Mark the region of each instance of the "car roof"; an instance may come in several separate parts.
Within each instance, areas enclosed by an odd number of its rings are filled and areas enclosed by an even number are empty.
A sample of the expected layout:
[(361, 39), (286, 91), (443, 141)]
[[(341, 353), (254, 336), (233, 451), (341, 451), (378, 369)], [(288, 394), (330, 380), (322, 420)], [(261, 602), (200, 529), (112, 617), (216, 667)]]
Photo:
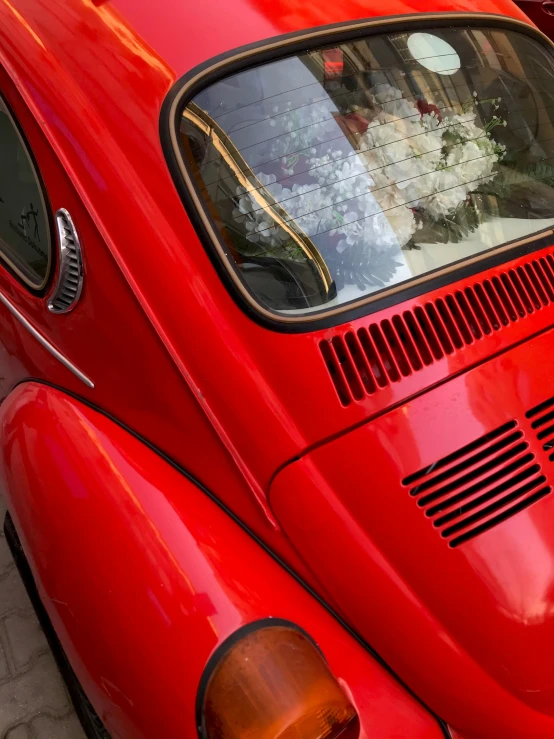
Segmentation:
[[(526, 19), (512, 0), (410, 0), (389, 0), (385, 3), (378, 3), (373, 0), (217, 0), (213, 2), (188, 2), (184, 0), (164, 0), (160, 3), (149, 0), (96, 0), (96, 12), (116, 15), (174, 70), (177, 77), (210, 58), (246, 44), (255, 43), (271, 37), (315, 27), (380, 16), (395, 16), (431, 12), (468, 12), (497, 14)], [(94, 0), (86, 0), (84, 4), (90, 4)]]
[[(101, 130), (107, 133), (102, 152), (114, 134), (118, 156), (128, 143), (129, 125), (141, 126), (159, 152), (159, 116), (165, 97), (177, 79), (216, 56), (245, 45), (255, 44), (267, 39), (312, 28), (383, 16), (418, 15), (424, 13), (469, 13), (507, 16), (526, 21), (526, 17), (512, 0), (390, 0), (386, 3), (364, 0), (221, 0), (215, 2), (180, 0), (5, 0), (0, 5), (0, 61), (43, 126), (44, 131), (58, 152), (60, 147), (84, 148), (87, 137), (99, 138)], [(95, 163), (88, 155), (89, 170), (94, 173)]]

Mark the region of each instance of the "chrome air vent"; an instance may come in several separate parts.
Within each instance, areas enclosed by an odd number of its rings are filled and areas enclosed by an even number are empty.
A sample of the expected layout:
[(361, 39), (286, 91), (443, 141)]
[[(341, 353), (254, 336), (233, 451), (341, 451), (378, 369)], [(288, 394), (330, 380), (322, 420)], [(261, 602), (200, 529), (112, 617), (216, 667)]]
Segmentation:
[(526, 418), (531, 419), (531, 428), (535, 430), (538, 441), (541, 443), (542, 448), (548, 455), (549, 461), (554, 461), (554, 398), (545, 401), (526, 412)]
[(59, 258), (58, 279), (54, 290), (48, 302), (48, 309), (54, 313), (65, 313), (73, 309), (78, 300), (81, 293), (83, 280), (83, 272), (81, 250), (79, 238), (76, 230), (68, 211), (64, 209), (59, 209), (56, 214), (56, 223), (58, 235), (59, 251)]
[(403, 485), (409, 487), (409, 492), (443, 538), (447, 540), (450, 547), (455, 547), (497, 525), (550, 493), (551, 489), (517, 422), (511, 421), (403, 480)]
[(516, 268), (504, 270), (493, 277), (447, 294), (433, 301), (354, 331), (342, 332), (320, 342), (320, 350), (342, 404), (347, 406), (435, 363), (542, 309), (554, 305), (554, 258), (552, 252), (545, 256), (530, 260)]

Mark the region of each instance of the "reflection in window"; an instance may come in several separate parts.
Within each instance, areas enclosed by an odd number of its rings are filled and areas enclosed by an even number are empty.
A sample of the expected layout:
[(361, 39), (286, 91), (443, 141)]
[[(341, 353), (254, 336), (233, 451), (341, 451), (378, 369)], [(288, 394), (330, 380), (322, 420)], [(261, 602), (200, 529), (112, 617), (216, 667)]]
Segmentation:
[(294, 315), (344, 304), (554, 225), (554, 186), (553, 147), (554, 75), (551, 55), (539, 44), (521, 33), (482, 29), (450, 28), (370, 37), (267, 64), (230, 76), (202, 91), (184, 110), (181, 123), (183, 150), (209, 214), (217, 226), (229, 260), (251, 293), (267, 308)]
[(11, 116), (0, 97), (0, 255), (29, 286), (39, 289), (43, 287), (48, 276), (50, 260), (50, 236), (48, 218), (40, 183), (30, 156)]

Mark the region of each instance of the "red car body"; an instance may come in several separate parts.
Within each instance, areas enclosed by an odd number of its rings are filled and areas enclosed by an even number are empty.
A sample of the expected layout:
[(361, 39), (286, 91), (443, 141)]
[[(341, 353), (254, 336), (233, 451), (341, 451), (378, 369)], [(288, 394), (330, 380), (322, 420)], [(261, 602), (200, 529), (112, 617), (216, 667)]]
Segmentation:
[(554, 37), (554, 7), (549, 0), (519, 0), (518, 5), (525, 13), (531, 21), (537, 25), (541, 30), (545, 34), (552, 38)]
[[(126, 0), (5, 0), (0, 7), (0, 90), (23, 129), (41, 173), (52, 213), (67, 208), (78, 228), (85, 258), (85, 287), (75, 311), (63, 316), (47, 311), (48, 290), (35, 295), (0, 265), (1, 485), (43, 603), (72, 666), (95, 709), (114, 739), (196, 736), (195, 700), (204, 669), (212, 653), (241, 626), (274, 616), (292, 621), (312, 635), (358, 711), (363, 739), (491, 739), (550, 739), (554, 734), (554, 498), (549, 492), (552, 462), (532, 426), (542, 404), (554, 396), (554, 233), (538, 248), (505, 254), (499, 263), (392, 306), (325, 327), (286, 333), (268, 328), (239, 307), (223, 285), (175, 188), (160, 139), (160, 111), (175, 81), (209, 59), (239, 47), (315, 27), (383, 16), (454, 13), (497, 15), (529, 22), (511, 0), (393, 0), (383, 7), (361, 0), (337, 3), (243, 0), (217, 4)], [(410, 494), (419, 471), (426, 481), (436, 461), (471, 453), (465, 448), (497, 433), (510, 434), (541, 468), (544, 484), (532, 505), (480, 535), (453, 548)], [(424, 313), (428, 332), (417, 346), (405, 326)], [(358, 350), (365, 335), (375, 354), (360, 363)]]

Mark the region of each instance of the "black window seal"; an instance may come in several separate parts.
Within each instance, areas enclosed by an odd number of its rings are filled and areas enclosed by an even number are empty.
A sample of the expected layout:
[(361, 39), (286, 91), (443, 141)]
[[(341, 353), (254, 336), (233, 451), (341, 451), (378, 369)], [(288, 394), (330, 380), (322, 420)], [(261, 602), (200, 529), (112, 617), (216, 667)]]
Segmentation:
[(0, 101), (4, 106), (13, 125), (30, 160), (34, 175), (39, 187), (39, 192), (46, 215), (48, 239), (48, 262), (45, 276), (40, 285), (33, 282), (26, 276), (16, 262), (9, 257), (2, 245), (2, 241), (0, 238), (0, 260), (6, 271), (10, 274), (33, 295), (37, 297), (44, 297), (49, 291), (56, 264), (56, 239), (54, 227), (53, 213), (48, 193), (37, 158), (23, 127), (4, 93), (0, 89)]
[(378, 17), (318, 27), (267, 39), (237, 48), (214, 57), (195, 67), (176, 81), (168, 92), (161, 108), (159, 126), (161, 144), (172, 178), (189, 218), (215, 269), (238, 306), (253, 320), (266, 328), (287, 333), (302, 333), (333, 327), (377, 312), (546, 247), (554, 244), (554, 228), (544, 229), (523, 239), (517, 239), (470, 258), (463, 259), (432, 271), (410, 281), (377, 291), (356, 301), (309, 314), (290, 316), (266, 309), (246, 288), (227, 257), (220, 237), (202, 200), (193, 177), (187, 166), (179, 135), (179, 128), (182, 111), (198, 93), (224, 78), (249, 68), (330, 44), (346, 42), (370, 35), (428, 29), (431, 22), (435, 28), (471, 27), (488, 28), (519, 32), (537, 41), (552, 54), (554, 43), (543, 33), (525, 21), (494, 14), (466, 12), (441, 12)]

